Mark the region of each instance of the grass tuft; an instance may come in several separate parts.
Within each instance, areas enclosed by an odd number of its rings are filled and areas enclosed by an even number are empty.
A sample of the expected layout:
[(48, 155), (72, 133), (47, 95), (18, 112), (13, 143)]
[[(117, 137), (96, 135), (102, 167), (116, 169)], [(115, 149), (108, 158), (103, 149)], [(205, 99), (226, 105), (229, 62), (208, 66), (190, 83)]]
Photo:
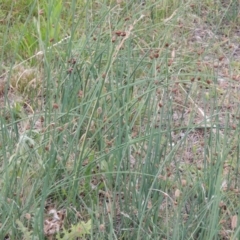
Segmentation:
[(238, 105), (239, 73), (238, 25), (239, 1), (194, 1), (104, 1), (15, 1), (3, 0), (0, 4), (0, 51), (0, 184), (1, 188), (0, 203), (0, 232), (2, 239), (214, 239), (236, 239), (239, 233), (238, 215), (239, 175), (239, 109)]

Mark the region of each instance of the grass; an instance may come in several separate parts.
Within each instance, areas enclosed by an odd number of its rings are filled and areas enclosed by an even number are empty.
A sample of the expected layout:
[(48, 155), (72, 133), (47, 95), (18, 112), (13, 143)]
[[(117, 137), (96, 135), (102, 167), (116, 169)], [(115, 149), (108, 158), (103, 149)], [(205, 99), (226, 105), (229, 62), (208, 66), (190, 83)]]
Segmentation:
[(145, 6), (135, 1), (92, 1), (74, 0), (70, 2), (60, 1), (3, 1), (0, 5), (0, 38), (1, 43), (0, 88), (0, 153), (1, 188), (0, 203), (0, 234), (3, 239), (237, 239), (239, 235), (238, 211), (239, 183), (239, 48), (239, 5), (238, 1), (188, 1), (146, 1)]

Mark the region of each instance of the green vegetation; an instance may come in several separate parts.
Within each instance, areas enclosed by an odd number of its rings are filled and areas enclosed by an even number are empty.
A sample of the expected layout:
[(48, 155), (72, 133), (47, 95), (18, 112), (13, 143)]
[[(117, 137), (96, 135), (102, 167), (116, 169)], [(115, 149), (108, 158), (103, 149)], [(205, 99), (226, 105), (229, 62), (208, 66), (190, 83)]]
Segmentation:
[(18, 1), (2, 0), (0, 4), (0, 169), (0, 239), (145, 239), (238, 239), (240, 230), (238, 218), (239, 204), (239, 135), (239, 86), (240, 78), (239, 23), (240, 1), (180, 0), (146, 0), (145, 6), (139, 1), (108, 0), (96, 1), (74, 0), (69, 1), (59, 0)]

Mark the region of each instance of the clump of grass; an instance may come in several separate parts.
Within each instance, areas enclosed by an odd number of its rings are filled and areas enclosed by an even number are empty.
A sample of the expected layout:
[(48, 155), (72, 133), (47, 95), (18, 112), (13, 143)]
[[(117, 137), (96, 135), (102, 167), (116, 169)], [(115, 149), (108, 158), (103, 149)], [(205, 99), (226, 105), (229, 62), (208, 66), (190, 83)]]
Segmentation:
[[(17, 46), (14, 53), (9, 52), (5, 46), (2, 58), (9, 54), (17, 65), (8, 65), (8, 61), (1, 60), (6, 69), (1, 76), (4, 81), (1, 93), (2, 104), (0, 145), (1, 173), (0, 183), (2, 191), (0, 202), (2, 212), (0, 220), (2, 236), (17, 239), (60, 239), (82, 237), (97, 239), (178, 239), (180, 235), (184, 239), (208, 239), (236, 237), (238, 233), (237, 214), (238, 204), (236, 196), (238, 192), (238, 138), (239, 132), (237, 100), (237, 72), (230, 67), (235, 58), (227, 44), (217, 32), (217, 27), (205, 22), (204, 11), (196, 12), (206, 6), (214, 8), (207, 0), (201, 3), (192, 0), (183, 6), (176, 1), (147, 1), (145, 7), (134, 1), (124, 2), (93, 2), (73, 1), (65, 5), (61, 2), (43, 2), (27, 5), (28, 13), (23, 16), (23, 27), (33, 26), (33, 40), (30, 45), (24, 32), (13, 39)], [(5, 31), (5, 39), (13, 33)], [(69, 36), (65, 37), (67, 28)], [(220, 2), (218, 8), (222, 10)]]

